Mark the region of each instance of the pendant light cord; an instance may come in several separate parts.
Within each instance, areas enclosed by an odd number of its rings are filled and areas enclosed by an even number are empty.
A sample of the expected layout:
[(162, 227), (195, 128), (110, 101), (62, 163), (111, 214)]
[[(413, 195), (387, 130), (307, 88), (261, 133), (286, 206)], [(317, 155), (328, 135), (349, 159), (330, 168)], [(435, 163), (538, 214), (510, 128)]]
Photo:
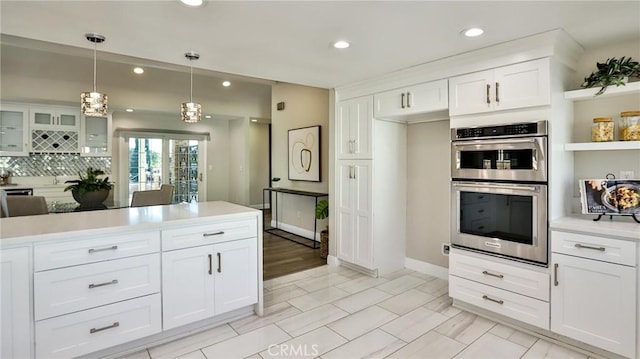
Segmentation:
[(190, 58), (190, 102), (193, 103), (192, 95), (193, 91), (193, 76), (192, 65), (192, 61)]
[(96, 56), (97, 46), (97, 42), (94, 41), (94, 56), (93, 73), (94, 73), (93, 78), (93, 88), (94, 92), (97, 92), (96, 87)]

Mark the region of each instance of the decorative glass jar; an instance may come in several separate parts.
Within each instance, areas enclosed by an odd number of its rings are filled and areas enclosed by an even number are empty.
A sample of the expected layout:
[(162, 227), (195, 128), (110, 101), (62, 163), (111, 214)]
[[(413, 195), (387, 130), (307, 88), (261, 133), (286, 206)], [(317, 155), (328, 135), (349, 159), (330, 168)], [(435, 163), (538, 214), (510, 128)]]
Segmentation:
[(622, 141), (640, 141), (640, 111), (626, 111), (620, 113), (619, 130), (619, 139)]
[(594, 118), (591, 130), (591, 140), (595, 142), (600, 142), (613, 141), (614, 133), (614, 123), (612, 117), (601, 117), (597, 118)]

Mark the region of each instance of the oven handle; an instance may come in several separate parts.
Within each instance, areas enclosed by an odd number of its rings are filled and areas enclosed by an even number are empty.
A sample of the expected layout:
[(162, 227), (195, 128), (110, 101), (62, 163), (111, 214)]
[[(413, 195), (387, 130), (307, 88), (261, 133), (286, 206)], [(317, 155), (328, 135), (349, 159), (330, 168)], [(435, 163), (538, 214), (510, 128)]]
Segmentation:
[(503, 140), (499, 139), (493, 140), (462, 140), (454, 141), (454, 145), (462, 146), (467, 145), (482, 145), (505, 144), (507, 145), (512, 144), (533, 143), (537, 142), (535, 138), (525, 138), (523, 139), (513, 139)]
[(460, 183), (451, 183), (455, 187), (479, 188), (505, 189), (508, 190), (524, 190), (532, 192), (538, 192), (538, 188), (530, 186), (520, 186), (498, 185), (486, 183), (478, 184), (479, 183), (474, 184)]

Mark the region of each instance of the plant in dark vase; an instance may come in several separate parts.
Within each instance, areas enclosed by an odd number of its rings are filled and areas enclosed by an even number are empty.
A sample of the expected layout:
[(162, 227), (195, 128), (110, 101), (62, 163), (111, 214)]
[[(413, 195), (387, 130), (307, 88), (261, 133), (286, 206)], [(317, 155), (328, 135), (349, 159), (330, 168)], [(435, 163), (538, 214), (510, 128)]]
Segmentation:
[(73, 198), (80, 204), (80, 207), (87, 208), (103, 207), (103, 202), (107, 199), (109, 192), (113, 187), (113, 183), (109, 182), (108, 176), (102, 179), (97, 177), (106, 174), (101, 170), (88, 167), (84, 175), (79, 171), (79, 180), (68, 180), (64, 183), (72, 183), (63, 190), (65, 191), (72, 191)]
[(640, 78), (640, 63), (632, 59), (631, 57), (627, 58), (623, 56), (619, 59), (615, 58), (610, 58), (605, 62), (596, 64), (597, 70), (584, 79), (584, 83), (580, 86), (584, 88), (589, 88), (597, 86), (601, 87), (599, 91), (595, 94), (597, 96), (603, 94), (609, 85), (623, 86), (632, 78)]
[[(324, 219), (328, 218), (329, 214), (329, 204), (328, 200), (322, 200), (317, 203), (315, 210), (315, 215), (316, 219)], [(328, 225), (325, 230), (321, 231), (321, 240), (320, 253), (320, 257), (326, 259), (328, 255), (328, 244), (329, 230)]]

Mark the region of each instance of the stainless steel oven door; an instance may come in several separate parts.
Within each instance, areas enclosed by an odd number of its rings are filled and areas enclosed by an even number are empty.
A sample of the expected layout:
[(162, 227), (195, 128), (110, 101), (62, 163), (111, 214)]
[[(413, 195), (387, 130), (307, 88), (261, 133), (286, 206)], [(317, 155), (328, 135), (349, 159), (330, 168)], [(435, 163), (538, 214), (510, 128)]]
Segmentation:
[(548, 261), (547, 185), (502, 183), (468, 182), (452, 181), (451, 208), (451, 232), (453, 245), (510, 257), (519, 260), (547, 265)]
[(451, 177), (455, 179), (462, 179), (524, 181), (547, 182), (547, 163), (546, 159), (547, 145), (547, 137), (543, 136), (537, 137), (493, 139), (481, 140), (468, 140), (452, 141), (451, 146)]

